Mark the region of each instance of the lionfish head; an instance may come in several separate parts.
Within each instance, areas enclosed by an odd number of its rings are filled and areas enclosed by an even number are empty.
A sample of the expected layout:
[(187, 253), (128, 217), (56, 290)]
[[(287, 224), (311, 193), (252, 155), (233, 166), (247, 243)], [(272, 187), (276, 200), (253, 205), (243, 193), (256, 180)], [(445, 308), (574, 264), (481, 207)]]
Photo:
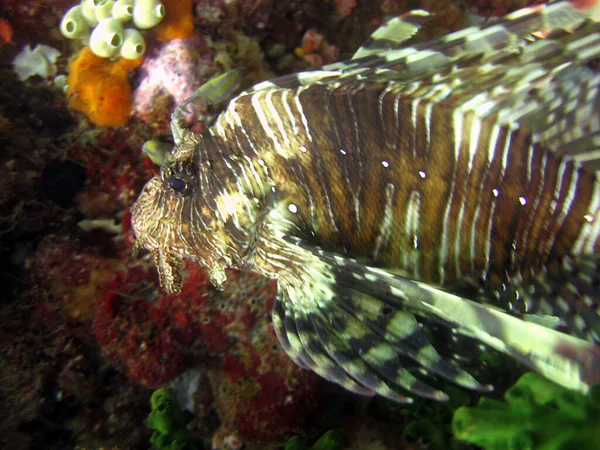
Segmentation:
[(136, 253), (142, 249), (148, 250), (154, 257), (159, 274), (161, 286), (169, 293), (179, 292), (182, 284), (183, 260), (188, 259), (200, 264), (208, 269), (214, 285), (218, 287), (222, 286), (225, 280), (224, 268), (230, 265), (230, 261), (226, 260), (222, 237), (224, 232), (222, 221), (218, 216), (213, 205), (206, 204), (194, 161), (195, 136), (190, 135), (190, 141), (176, 147), (171, 154), (167, 154), (159, 175), (154, 177), (146, 184), (131, 210), (131, 223), (137, 239), (133, 252)]

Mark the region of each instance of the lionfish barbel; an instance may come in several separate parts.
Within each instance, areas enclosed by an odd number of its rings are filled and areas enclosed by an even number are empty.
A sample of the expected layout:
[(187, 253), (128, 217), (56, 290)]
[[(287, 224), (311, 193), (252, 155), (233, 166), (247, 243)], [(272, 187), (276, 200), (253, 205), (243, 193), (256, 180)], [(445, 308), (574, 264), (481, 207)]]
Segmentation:
[(410, 402), (396, 387), (416, 395), (439, 400), (448, 399), (444, 393), (428, 385), (418, 373), (444, 378), (461, 386), (482, 391), (492, 388), (479, 383), (462, 365), (460, 356), (442, 353), (428, 332), (434, 326), (506, 354), (564, 386), (584, 392), (600, 380), (600, 171), (600, 75), (594, 66), (600, 56), (600, 23), (567, 1), (522, 9), (490, 23), (474, 26), (426, 43), (403, 45), (428, 17), (422, 10), (391, 19), (376, 31), (351, 60), (257, 84), (233, 98), (212, 125), (199, 135), (186, 130), (181, 117), (189, 102), (212, 103), (226, 99), (237, 86), (241, 73), (234, 71), (210, 81), (172, 114), (174, 147), (161, 164), (160, 174), (148, 182), (132, 209), (132, 224), (137, 237), (136, 249), (146, 248), (154, 255), (162, 286), (171, 293), (180, 291), (185, 259), (204, 265), (214, 286), (221, 289), (227, 281), (226, 269), (251, 270), (279, 282), (272, 318), (280, 343), (294, 362), (353, 392)]

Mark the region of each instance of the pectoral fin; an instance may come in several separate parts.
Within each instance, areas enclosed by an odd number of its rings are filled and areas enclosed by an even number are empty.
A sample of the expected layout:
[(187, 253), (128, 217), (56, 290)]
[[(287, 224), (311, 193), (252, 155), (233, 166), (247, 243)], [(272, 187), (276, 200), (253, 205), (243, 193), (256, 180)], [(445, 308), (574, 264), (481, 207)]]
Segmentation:
[(359, 284), (341, 282), (343, 277), (339, 277), (339, 270), (347, 259), (343, 257), (330, 255), (333, 261), (323, 254), (315, 254), (288, 242), (289, 258), (299, 263), (297, 267), (291, 267), (290, 275), (279, 279), (279, 291), (273, 314), (274, 327), (284, 349), (296, 363), (353, 392), (365, 395), (381, 395), (399, 402), (412, 402), (409, 397), (399, 394), (394, 387), (398, 386), (413, 394), (437, 400), (447, 400), (446, 394), (428, 385), (413, 374), (417, 371), (445, 378), (465, 387), (478, 390), (489, 390), (489, 386), (483, 386), (453, 361), (443, 359), (428, 340), (412, 312), (404, 309), (395, 304), (358, 290)]
[(354, 392), (381, 395), (399, 402), (409, 402), (409, 398), (399, 395), (392, 387), (399, 386), (416, 395), (443, 401), (448, 397), (413, 375), (418, 371), (444, 378), (467, 388), (484, 391), (492, 388), (480, 384), (453, 360), (442, 358), (427, 338), (416, 318), (421, 317), (453, 329), (460, 334), (473, 338), (516, 359), (561, 385), (584, 392), (599, 379), (600, 353), (597, 347), (585, 341), (509, 315), (503, 312), (444, 291), (440, 289), (363, 264), (351, 258), (327, 252), (291, 238), (284, 238), (290, 247), (287, 252), (299, 266), (290, 268), (289, 275), (279, 280), (280, 288), (274, 312), (274, 324), (283, 347), (297, 363)]

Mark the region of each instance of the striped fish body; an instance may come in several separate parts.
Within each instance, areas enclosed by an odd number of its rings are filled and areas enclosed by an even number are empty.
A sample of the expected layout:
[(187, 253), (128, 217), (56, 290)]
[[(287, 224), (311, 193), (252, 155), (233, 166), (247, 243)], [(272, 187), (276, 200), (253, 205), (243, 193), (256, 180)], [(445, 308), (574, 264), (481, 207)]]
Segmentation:
[[(418, 322), (427, 318), (508, 354), (559, 383), (584, 392), (600, 379), (600, 353), (593, 343), (599, 331), (598, 302), (600, 227), (600, 187), (596, 171), (600, 126), (599, 76), (584, 64), (599, 56), (600, 27), (565, 1), (546, 8), (532, 8), (513, 13), (497, 23), (456, 33), (434, 42), (406, 48), (394, 42), (394, 28), (402, 27), (404, 37), (413, 34), (411, 17), (393, 20), (350, 60), (313, 71), (264, 82), (234, 98), (212, 126), (200, 136), (181, 130), (174, 117), (175, 149), (167, 155), (159, 176), (149, 182), (131, 211), (139, 245), (153, 252), (164, 288), (176, 292), (182, 281), (182, 259), (191, 259), (207, 267), (217, 288), (226, 282), (225, 267), (256, 271), (280, 282), (273, 319), (281, 344), (295, 362), (357, 393), (410, 401), (393, 388), (395, 384), (419, 395), (441, 400), (447, 397), (414, 376), (415, 368), (473, 389), (486, 390), (454, 360), (442, 358), (424, 334)], [(546, 315), (569, 330), (572, 336), (515, 317), (525, 313)], [(542, 30), (547, 39), (529, 42), (530, 32)], [(473, 288), (469, 299), (455, 294), (464, 285)]]
[(324, 85), (291, 89), (266, 89), (238, 97), (213, 127), (211, 139), (224, 149), (231, 146), (246, 158), (265, 162), (253, 164), (257, 172), (268, 172), (268, 178), (288, 204), (288, 218), (301, 227), (315, 232), (314, 241), (322, 247), (368, 258), (383, 266), (398, 268), (421, 280), (443, 284), (457, 282), (467, 277), (504, 283), (511, 277), (524, 276), (528, 281), (551, 262), (560, 260), (566, 255), (592, 254), (598, 252), (600, 227), (584, 226), (597, 220), (599, 187), (595, 174), (580, 167), (575, 160), (549, 152), (542, 142), (534, 143), (529, 131), (499, 124), (497, 115), (480, 118), (472, 111), (460, 112), (460, 104), (472, 99), (472, 92), (439, 104), (423, 97), (432, 85), (414, 86), (396, 82), (370, 83), (336, 87)]

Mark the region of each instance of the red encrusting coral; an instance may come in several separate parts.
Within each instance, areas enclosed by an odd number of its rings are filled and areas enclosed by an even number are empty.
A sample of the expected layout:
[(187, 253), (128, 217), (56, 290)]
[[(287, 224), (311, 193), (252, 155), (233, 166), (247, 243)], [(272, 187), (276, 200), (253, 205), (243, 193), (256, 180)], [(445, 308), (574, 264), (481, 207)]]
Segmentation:
[(146, 386), (157, 387), (177, 376), (184, 370), (184, 358), (192, 337), (176, 325), (160, 305), (148, 299), (149, 294), (156, 294), (155, 276), (142, 266), (138, 266), (114, 274), (107, 282), (97, 308), (94, 321), (94, 333), (104, 355), (116, 364), (125, 368), (131, 379)]
[(206, 271), (193, 264), (188, 264), (186, 281), (180, 294), (162, 296), (154, 271), (142, 265), (118, 272), (108, 280), (97, 309), (94, 324), (94, 332), (104, 355), (119, 366), (124, 368), (134, 381), (150, 387), (157, 387), (165, 384), (187, 369), (213, 361), (217, 364), (212, 371), (211, 381), (218, 412), (225, 428), (247, 443), (282, 443), (295, 434), (303, 433), (312, 422), (321, 404), (320, 379), (313, 373), (297, 367), (281, 349), (270, 323), (269, 313), (274, 301), (276, 287), (274, 283), (255, 274), (228, 271), (228, 283), (225, 291), (217, 291), (211, 287)]
[[(318, 412), (323, 403), (323, 396), (320, 389), (321, 381), (318, 376), (295, 365), (280, 348), (270, 324), (260, 340), (242, 342), (225, 356), (219, 368), (211, 372), (211, 382), (223, 428), (231, 432), (248, 445), (257, 446), (271, 444), (282, 444), (294, 435), (304, 433), (319, 417)], [(218, 437), (228, 433), (217, 433)]]
[(84, 323), (92, 321), (95, 305), (95, 300), (100, 294), (104, 283), (119, 264), (119, 260), (100, 254), (97, 248), (91, 247), (89, 243), (79, 239), (68, 238), (63, 235), (51, 235), (45, 237), (39, 244), (29, 263), (36, 276), (36, 282), (44, 286), (53, 297), (60, 300), (63, 312), (67, 320), (73, 322)]
[(183, 368), (185, 352), (185, 335), (177, 333), (177, 329), (171, 326), (169, 319), (162, 310), (141, 298), (130, 299), (110, 290), (104, 295), (95, 316), (94, 328), (96, 337), (106, 357), (123, 365), (127, 371), (130, 378), (141, 384), (151, 387), (157, 387), (181, 373)]
[[(85, 166), (87, 178), (87, 186), (85, 190), (76, 196), (75, 201), (78, 211), (88, 219), (109, 218), (120, 219), (122, 226), (122, 238), (117, 242), (125, 242), (125, 252), (130, 251), (134, 242), (134, 238), (128, 218), (129, 208), (139, 193), (145, 182), (156, 173), (157, 167), (136, 148), (141, 148), (142, 140), (134, 136), (130, 136), (129, 130), (123, 129), (104, 128), (101, 132), (95, 134), (93, 143), (96, 148), (85, 146), (74, 147), (70, 153), (69, 158)], [(129, 261), (129, 255), (125, 254), (125, 260)]]
[(6, 44), (10, 44), (14, 45), (13, 39), (14, 31), (9, 21), (3, 18), (0, 18), (0, 47)]
[(206, 356), (222, 354), (230, 349), (239, 341), (247, 337), (259, 311), (251, 306), (274, 296), (273, 284), (253, 274), (246, 274), (230, 271), (228, 288), (222, 292), (212, 289), (206, 272), (197, 265), (188, 264), (186, 282), (180, 294), (162, 295), (154, 270), (143, 266), (137, 266), (115, 273), (106, 284), (96, 312), (94, 326), (95, 334), (104, 354), (119, 365), (125, 367), (132, 379), (145, 385), (155, 387), (171, 380), (185, 369), (201, 363)]

